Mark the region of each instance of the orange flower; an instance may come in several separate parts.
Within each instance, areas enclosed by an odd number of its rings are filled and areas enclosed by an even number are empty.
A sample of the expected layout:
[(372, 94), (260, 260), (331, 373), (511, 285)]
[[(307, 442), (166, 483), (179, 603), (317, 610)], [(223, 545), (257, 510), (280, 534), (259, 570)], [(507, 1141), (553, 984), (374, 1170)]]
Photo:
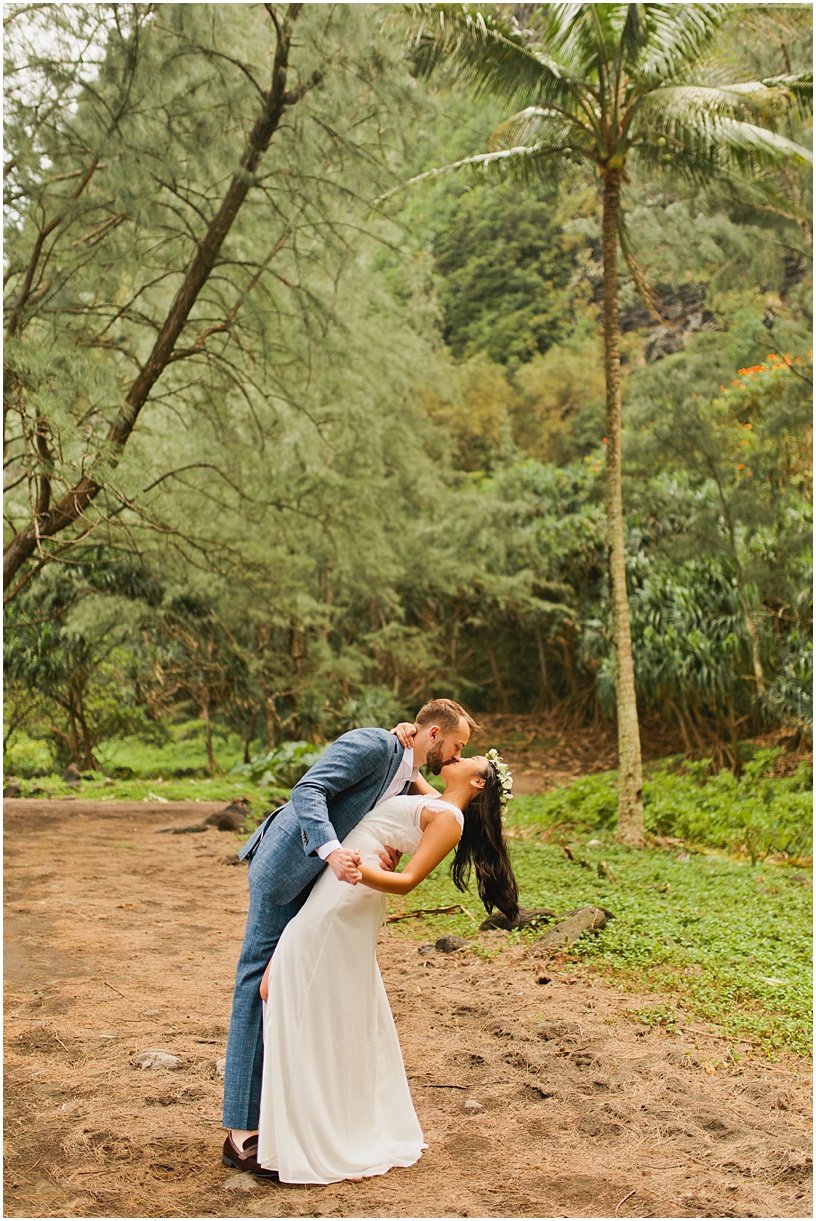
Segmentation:
[(742, 470), (746, 469), (745, 464), (740, 463), (740, 464), (736, 465), (738, 470)]
[(742, 426), (746, 429), (751, 430), (752, 428), (752, 424), (750, 423), (746, 423)]
[(746, 474), (748, 477), (752, 477), (752, 472), (749, 468), (746, 472)]
[(608, 439), (605, 435), (602, 439), (602, 443), (604, 443), (604, 444), (608, 443)]

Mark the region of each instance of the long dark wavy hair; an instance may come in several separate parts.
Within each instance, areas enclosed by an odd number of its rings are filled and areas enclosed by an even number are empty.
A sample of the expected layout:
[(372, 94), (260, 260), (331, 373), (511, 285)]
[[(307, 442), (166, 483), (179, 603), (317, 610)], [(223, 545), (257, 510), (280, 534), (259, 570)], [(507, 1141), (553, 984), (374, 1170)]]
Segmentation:
[(489, 761), (482, 775), (486, 782), (483, 789), (469, 802), (464, 811), (464, 827), (450, 870), (451, 877), (458, 889), (463, 891), (467, 888), (472, 866), (475, 871), (479, 895), (488, 913), (497, 908), (511, 921), (518, 918), (518, 888), (505, 842), (501, 812), (500, 787), (496, 770)]

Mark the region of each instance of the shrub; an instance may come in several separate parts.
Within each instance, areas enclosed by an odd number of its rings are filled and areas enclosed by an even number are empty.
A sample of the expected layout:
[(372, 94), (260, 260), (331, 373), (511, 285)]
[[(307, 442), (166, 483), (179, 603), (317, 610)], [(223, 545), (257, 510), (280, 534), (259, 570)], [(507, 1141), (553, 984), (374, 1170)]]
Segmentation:
[(240, 775), (260, 785), (291, 788), (320, 757), (326, 747), (317, 747), (305, 741), (295, 741), (284, 743), (265, 753), (254, 756), (249, 763), (236, 765), (230, 771), (229, 775)]
[(24, 778), (38, 777), (50, 774), (55, 770), (56, 764), (51, 742), (31, 738), (26, 734), (21, 732), (16, 734), (13, 741), (6, 749), (4, 755), (4, 773)]

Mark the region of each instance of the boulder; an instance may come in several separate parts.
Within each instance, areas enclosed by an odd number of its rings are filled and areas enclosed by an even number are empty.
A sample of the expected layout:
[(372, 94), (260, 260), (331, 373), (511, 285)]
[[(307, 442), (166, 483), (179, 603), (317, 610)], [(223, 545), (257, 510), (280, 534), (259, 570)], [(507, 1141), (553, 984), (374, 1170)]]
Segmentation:
[(538, 951), (558, 948), (571, 944), (585, 933), (596, 933), (605, 926), (608, 918), (614, 918), (604, 909), (592, 905), (570, 913), (546, 932), (534, 944)]

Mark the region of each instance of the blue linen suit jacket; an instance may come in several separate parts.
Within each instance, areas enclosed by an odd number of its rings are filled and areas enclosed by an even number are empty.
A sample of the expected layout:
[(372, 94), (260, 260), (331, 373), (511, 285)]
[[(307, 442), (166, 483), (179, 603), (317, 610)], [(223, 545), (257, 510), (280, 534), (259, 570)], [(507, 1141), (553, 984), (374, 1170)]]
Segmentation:
[(397, 771), (405, 750), (394, 735), (377, 728), (364, 728), (348, 732), (335, 741), (292, 789), (289, 802), (263, 822), (238, 853), (240, 859), (251, 859), (254, 877), (270, 900), (277, 905), (289, 904), (313, 881), (325, 864), (315, 850), (335, 838), (341, 841), (378, 802)]

